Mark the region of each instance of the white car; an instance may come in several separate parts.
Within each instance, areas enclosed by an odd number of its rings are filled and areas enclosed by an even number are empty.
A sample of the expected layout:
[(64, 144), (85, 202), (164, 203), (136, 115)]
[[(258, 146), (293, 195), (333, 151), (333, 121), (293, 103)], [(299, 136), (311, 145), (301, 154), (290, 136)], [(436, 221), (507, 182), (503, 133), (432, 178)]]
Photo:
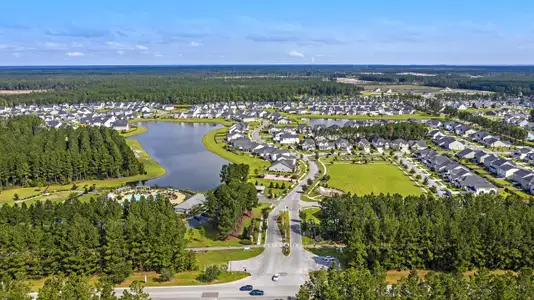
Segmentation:
[(277, 273), (273, 275), (272, 280), (274, 281), (278, 281), (280, 278), (280, 274)]

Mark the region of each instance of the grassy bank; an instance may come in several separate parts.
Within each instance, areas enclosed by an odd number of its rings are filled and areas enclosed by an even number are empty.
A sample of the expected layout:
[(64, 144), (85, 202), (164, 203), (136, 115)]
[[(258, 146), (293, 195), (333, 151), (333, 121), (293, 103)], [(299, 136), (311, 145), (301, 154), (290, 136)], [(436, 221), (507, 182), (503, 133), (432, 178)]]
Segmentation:
[(181, 119), (179, 118), (137, 118), (139, 119), (134, 119), (127, 121), (130, 123), (147, 122), (151, 121), (170, 122), (193, 123), (211, 123), (220, 124), (226, 126), (231, 126), (234, 122), (229, 121), (225, 119), (219, 118), (208, 119), (200, 118)]
[(146, 127), (139, 125), (138, 125), (128, 130), (130, 131), (122, 132), (121, 131), (120, 135), (126, 138), (136, 136), (144, 133), (148, 130)]
[(252, 156), (248, 154), (237, 154), (230, 151), (224, 149), (225, 143), (216, 138), (219, 134), (219, 136), (225, 135), (228, 129), (226, 128), (219, 128), (209, 132), (202, 138), (202, 142), (207, 149), (211, 152), (233, 163), (240, 164), (246, 164), (250, 165), (250, 174), (255, 174), (255, 170), (259, 170), (260, 174), (262, 174), (264, 170), (269, 164), (269, 163), (261, 159)]
[[(126, 140), (127, 144), (131, 147), (138, 159), (144, 164), (147, 174), (141, 174), (133, 176), (100, 180), (89, 180), (76, 182), (76, 185), (81, 188), (94, 185), (98, 188), (108, 188), (119, 187), (129, 182), (147, 180), (159, 177), (165, 174), (165, 169), (149, 156), (139, 143), (137, 140)], [(0, 204), (14, 204), (14, 195), (17, 194), (20, 198), (33, 197), (26, 200), (30, 201), (36, 198), (41, 197), (41, 195), (46, 189), (46, 187), (31, 187), (27, 188), (14, 188), (0, 192)], [(61, 193), (65, 194), (64, 199), (54, 199), (57, 201), (61, 201), (67, 199), (70, 193), (63, 193), (66, 191), (70, 191), (74, 183), (70, 183), (65, 185), (55, 184), (48, 187), (47, 193), (51, 194), (48, 198), (53, 197), (53, 193)]]

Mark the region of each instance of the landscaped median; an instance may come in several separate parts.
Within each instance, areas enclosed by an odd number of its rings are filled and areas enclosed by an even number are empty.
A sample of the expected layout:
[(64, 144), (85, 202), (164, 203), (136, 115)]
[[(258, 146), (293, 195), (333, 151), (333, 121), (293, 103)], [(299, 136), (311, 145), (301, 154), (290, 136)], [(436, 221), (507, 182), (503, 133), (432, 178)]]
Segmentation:
[(289, 212), (285, 211), (280, 213), (278, 217), (277, 222), (282, 238), (283, 246), (282, 251), (285, 256), (288, 256), (290, 253), (290, 223)]
[(120, 135), (126, 138), (136, 136), (144, 133), (147, 132), (148, 129), (146, 127), (139, 125), (135, 125), (129, 130), (120, 132)]

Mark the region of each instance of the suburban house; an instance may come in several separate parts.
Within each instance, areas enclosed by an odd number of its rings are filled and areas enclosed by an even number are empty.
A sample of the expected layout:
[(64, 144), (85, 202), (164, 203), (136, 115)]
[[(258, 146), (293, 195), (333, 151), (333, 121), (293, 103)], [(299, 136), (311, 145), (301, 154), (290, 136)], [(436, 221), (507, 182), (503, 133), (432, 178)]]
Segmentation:
[(475, 157), (476, 151), (472, 149), (467, 148), (455, 154), (456, 157), (460, 159), (472, 159)]
[(364, 151), (365, 153), (369, 153), (370, 151), (371, 144), (370, 143), (367, 139), (363, 138), (359, 140), (357, 145), (359, 149)]
[(273, 162), (271, 166), (268, 169), (268, 171), (273, 172), (279, 172), (290, 173), (295, 172), (296, 168), (296, 160), (294, 159), (280, 159), (280, 160)]
[(205, 203), (206, 199), (206, 195), (200, 193), (194, 195), (180, 204), (174, 206), (174, 211), (177, 213), (183, 213), (188, 214), (191, 209), (196, 206), (202, 205)]
[(128, 121), (124, 120), (118, 120), (113, 123), (112, 128), (118, 131), (128, 131), (130, 128)]
[(315, 151), (316, 149), (315, 143), (313, 139), (304, 139), (306, 140), (302, 141), (301, 146), (300, 144), (302, 150), (309, 151)]
[(283, 144), (295, 144), (299, 143), (300, 139), (301, 138), (297, 135), (293, 134), (284, 134), (280, 135), (280, 143)]
[(337, 149), (341, 150), (345, 150), (350, 151), (348, 150), (352, 149), (352, 144), (351, 144), (345, 139), (339, 139), (335, 141), (336, 150)]
[(409, 150), (409, 143), (402, 139), (397, 139), (390, 142), (390, 148), (406, 152)]
[(417, 151), (425, 149), (429, 148), (428, 147), (425, 141), (420, 140), (418, 141), (412, 140), (408, 142), (409, 148), (413, 151)]

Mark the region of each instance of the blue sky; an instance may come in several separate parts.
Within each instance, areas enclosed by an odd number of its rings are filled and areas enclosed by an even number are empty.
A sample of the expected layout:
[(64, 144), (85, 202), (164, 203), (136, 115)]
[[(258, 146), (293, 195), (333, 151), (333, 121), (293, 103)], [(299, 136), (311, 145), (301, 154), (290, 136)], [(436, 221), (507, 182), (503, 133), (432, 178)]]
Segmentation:
[(229, 0), (225, 1), (141, 0), (2, 0), (2, 17), (0, 21), (0, 65), (48, 65), (203, 64), (471, 64), (534, 64), (534, 1), (454, 0), (441, 1), (391, 0), (375, 1), (338, 0), (334, 1), (299, 0), (281, 1)]

